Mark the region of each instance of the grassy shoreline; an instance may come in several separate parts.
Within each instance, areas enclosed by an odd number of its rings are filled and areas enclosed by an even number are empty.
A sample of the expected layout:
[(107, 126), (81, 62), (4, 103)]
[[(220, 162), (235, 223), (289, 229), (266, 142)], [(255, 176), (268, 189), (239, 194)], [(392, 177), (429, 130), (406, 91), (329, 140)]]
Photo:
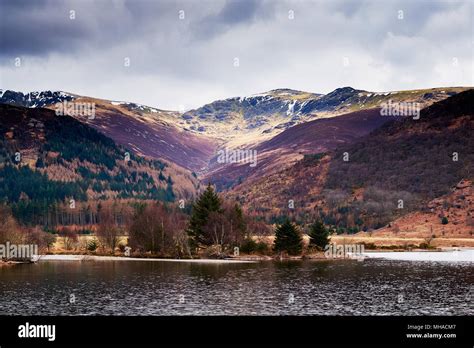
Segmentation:
[[(281, 255), (270, 252), (274, 237), (272, 236), (259, 237), (258, 240), (266, 243), (269, 247), (269, 251), (265, 253), (254, 252), (249, 254), (241, 253), (237, 256), (231, 255), (223, 255), (220, 257), (211, 257), (203, 253), (203, 254), (191, 257), (175, 258), (164, 255), (155, 255), (144, 253), (132, 253), (129, 257), (125, 257), (123, 253), (116, 250), (113, 254), (104, 250), (98, 249), (94, 252), (88, 251), (83, 247), (90, 240), (96, 238), (94, 235), (81, 235), (77, 244), (73, 250), (67, 250), (64, 246), (64, 241), (59, 236), (53, 246), (45, 254), (47, 259), (61, 259), (61, 256), (72, 259), (76, 258), (82, 260), (91, 260), (97, 258), (105, 258), (121, 260), (151, 260), (193, 262), (249, 262), (279, 260), (299, 260), (303, 259), (318, 260), (329, 260), (325, 256), (323, 252), (317, 252), (306, 249), (302, 255), (295, 256)], [(474, 248), (474, 238), (464, 238), (442, 237), (432, 239), (427, 247), (420, 248), (420, 245), (426, 244), (426, 239), (422, 238), (401, 236), (373, 236), (356, 234), (358, 235), (335, 235), (331, 236), (331, 243), (339, 245), (350, 244), (364, 244), (366, 252), (389, 252), (432, 251), (443, 251), (453, 249)], [(4, 261), (0, 260), (0, 267), (7, 267), (29, 262)], [(304, 235), (304, 244), (308, 245), (308, 238)], [(126, 243), (126, 236), (122, 236), (120, 240)]]
[[(315, 261), (356, 260), (350, 256), (340, 257), (326, 257), (323, 252), (315, 252), (313, 253), (296, 256), (276, 257), (271, 257), (267, 255), (243, 255), (221, 259), (205, 258), (182, 259), (172, 258), (150, 257), (127, 257), (119, 255), (102, 255), (80, 254), (50, 254), (42, 255), (34, 262), (57, 261), (75, 262), (92, 261), (131, 261), (154, 262), (173, 262), (190, 263), (213, 264), (243, 264), (254, 263), (264, 261), (292, 261), (311, 260)], [(364, 251), (362, 260), (366, 258), (380, 258), (406, 260), (417, 260), (417, 256), (423, 255), (425, 259), (433, 261), (447, 261), (451, 260), (448, 254), (459, 251), (473, 252), (474, 248), (447, 248), (435, 250), (424, 250), (420, 249), (407, 251), (393, 250), (376, 251), (374, 250)], [(7, 267), (22, 264), (27, 264), (32, 262), (5, 261), (1, 260), (0, 267)], [(355, 259), (360, 260), (360, 257)]]

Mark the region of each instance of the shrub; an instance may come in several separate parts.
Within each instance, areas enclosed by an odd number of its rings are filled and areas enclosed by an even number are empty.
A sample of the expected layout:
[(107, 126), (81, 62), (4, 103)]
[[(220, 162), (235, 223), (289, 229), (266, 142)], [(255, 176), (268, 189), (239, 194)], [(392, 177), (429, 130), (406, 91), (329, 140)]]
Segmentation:
[(248, 238), (244, 240), (239, 249), (240, 251), (241, 252), (249, 254), (256, 251), (258, 246), (256, 241), (251, 238)]
[(375, 250), (377, 248), (375, 244), (373, 243), (368, 243), (362, 242), (364, 243), (360, 243), (364, 245), (364, 249), (371, 250)]
[(244, 240), (239, 249), (242, 253), (250, 254), (253, 253), (264, 254), (268, 253), (269, 249), (269, 248), (268, 244), (263, 241), (258, 241), (258, 242), (251, 238), (248, 238)]
[(97, 240), (95, 237), (87, 242), (87, 250), (93, 252), (97, 249), (99, 245)]
[(257, 253), (264, 254), (268, 253), (269, 249), (269, 248), (268, 244), (262, 241), (258, 242), (257, 243), (257, 250), (256, 248)]

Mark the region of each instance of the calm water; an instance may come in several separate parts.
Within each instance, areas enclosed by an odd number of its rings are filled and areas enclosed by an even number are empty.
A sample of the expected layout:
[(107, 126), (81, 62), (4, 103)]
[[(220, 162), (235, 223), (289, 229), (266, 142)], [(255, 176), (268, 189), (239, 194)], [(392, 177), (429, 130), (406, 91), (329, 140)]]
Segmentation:
[[(388, 315), (474, 315), (474, 265), (467, 263), (452, 264), (431, 262), (413, 262), (369, 259), (362, 262), (353, 260), (341, 261), (316, 261), (264, 262), (252, 264), (193, 264), (189, 263), (116, 261), (84, 262), (51, 261), (34, 264), (0, 268), (0, 314), (23, 315)], [(71, 294), (75, 296), (75, 303), (70, 304)]]

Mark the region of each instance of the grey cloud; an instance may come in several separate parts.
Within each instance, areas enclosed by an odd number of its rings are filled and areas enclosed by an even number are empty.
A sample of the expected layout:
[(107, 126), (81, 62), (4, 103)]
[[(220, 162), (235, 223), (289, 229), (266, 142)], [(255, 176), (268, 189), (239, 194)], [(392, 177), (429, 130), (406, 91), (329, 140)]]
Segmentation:
[[(1, 56), (41, 55), (53, 51), (68, 51), (74, 47), (78, 41), (88, 37), (88, 28), (80, 22), (72, 26), (69, 17), (69, 10), (59, 3), (54, 3), (46, 1), (30, 2), (32, 1), (8, 1), (2, 0), (0, 4), (1, 8), (0, 15), (0, 38)], [(55, 11), (49, 11), (52, 5), (57, 6)]]
[[(368, 90), (402, 89), (435, 85), (465, 85), (473, 66), (463, 64), (472, 61), (472, 52), (468, 44), (472, 39), (468, 10), (472, 4), (469, 0), (453, 1), (364, 0), (340, 1), (260, 0), (237, 1), (211, 0), (197, 1), (183, 0), (139, 1), (123, 0), (77, 1), (42, 0), (25, 2), (0, 0), (0, 87), (20, 90), (57, 89), (111, 99), (129, 100), (164, 108), (175, 108), (182, 103), (187, 108), (199, 106), (215, 99), (260, 92), (281, 87), (288, 87), (315, 92), (328, 92), (334, 88), (347, 85)], [(17, 56), (25, 56), (25, 65), (20, 69), (12, 68), (11, 60)], [(452, 70), (452, 56), (458, 57), (463, 75)], [(123, 68), (123, 57), (131, 57), (131, 67)], [(75, 9), (76, 21), (69, 21), (69, 9)], [(350, 67), (342, 66), (343, 57), (350, 58)], [(404, 20), (397, 20), (398, 10), (404, 10)], [(179, 10), (185, 10), (185, 20), (178, 19)], [(233, 66), (234, 57), (241, 59), (239, 68)], [(288, 10), (294, 10), (295, 18), (289, 21)]]
[(255, 21), (272, 17), (274, 9), (274, 2), (262, 0), (228, 0), (223, 3), (223, 5), (218, 13), (207, 15), (199, 21), (194, 23), (191, 28), (193, 30), (195, 38), (204, 39), (210, 39), (221, 34), (226, 32), (239, 25), (246, 24), (250, 24)]
[[(132, 1), (128, 0), (78, 1), (45, 0), (31, 1), (20, 1), (0, 0), (0, 38), (1, 56), (20, 56), (24, 55), (41, 56), (59, 52), (66, 54), (76, 53), (85, 47), (94, 47), (98, 49), (105, 49), (138, 37), (145, 38), (153, 34), (153, 30), (166, 31), (166, 26), (157, 26), (156, 22), (167, 23), (162, 18), (176, 18), (177, 14), (178, 3), (167, 1)], [(75, 11), (75, 19), (70, 18), (70, 10)]]
[[(261, 3), (257, 0), (231, 0), (226, 3), (224, 7), (220, 12), (219, 15), (214, 18), (215, 22), (219, 23), (228, 24), (230, 25), (245, 22), (252, 19), (255, 15)], [(210, 22), (213, 21), (210, 17)]]

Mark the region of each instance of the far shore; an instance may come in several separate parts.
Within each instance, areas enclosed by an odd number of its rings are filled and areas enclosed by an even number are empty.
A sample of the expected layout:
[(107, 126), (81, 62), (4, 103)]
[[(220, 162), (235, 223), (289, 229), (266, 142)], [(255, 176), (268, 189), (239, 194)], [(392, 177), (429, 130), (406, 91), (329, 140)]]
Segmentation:
[(432, 251), (419, 251), (389, 252), (365, 252), (363, 255), (368, 258), (377, 258), (389, 260), (408, 261), (424, 261), (447, 262), (474, 262), (474, 249), (452, 249), (454, 250)]
[[(347, 256), (340, 258), (326, 258), (323, 252), (316, 253), (299, 256), (293, 256), (282, 258), (259, 255), (244, 255), (222, 259), (197, 258), (193, 259), (158, 258), (144, 257), (107, 256), (91, 255), (67, 254), (53, 254), (41, 255), (35, 258), (32, 262), (61, 261), (133, 261), (166, 262), (192, 263), (203, 264), (249, 264), (264, 261), (280, 260), (284, 261), (301, 260), (308, 260), (329, 261), (333, 260), (368, 259), (381, 259), (403, 261), (423, 261), (446, 262), (474, 262), (474, 249), (470, 248), (447, 248), (434, 251), (421, 250), (401, 251), (366, 251), (356, 257)], [(23, 263), (22, 262), (4, 261), (0, 261), (0, 266), (11, 266)]]
[[(474, 262), (474, 238), (467, 238), (439, 237), (428, 240), (421, 238), (402, 236), (373, 236), (358, 234), (354, 235), (331, 235), (331, 243), (339, 245), (351, 245), (364, 244), (363, 258), (376, 258), (392, 260), (423, 261)], [(242, 253), (238, 256), (230, 255), (213, 258), (205, 253), (193, 258), (173, 258), (154, 255), (133, 253), (130, 257), (116, 251), (108, 254), (102, 250), (95, 252), (85, 251), (83, 245), (96, 236), (87, 235), (79, 236), (78, 245), (80, 249), (67, 250), (61, 237), (57, 238), (56, 242), (50, 250), (36, 259), (32, 262), (51, 261), (137, 261), (170, 262), (205, 264), (235, 264), (254, 263), (263, 261), (282, 260), (288, 261), (297, 260), (312, 260), (317, 261), (340, 260), (346, 260), (351, 258), (327, 258), (322, 251), (308, 250), (308, 236), (303, 237), (304, 243), (306, 247), (303, 255), (293, 256), (285, 255), (281, 257), (270, 252), (274, 236), (257, 237), (260, 241), (264, 241), (269, 247), (268, 252), (260, 253)], [(7, 267), (30, 262), (0, 261), (0, 267)], [(121, 242), (126, 242), (126, 236), (121, 236)], [(426, 246), (421, 247), (422, 243)]]
[(115, 256), (108, 256), (86, 255), (71, 255), (65, 254), (63, 255), (42, 255), (38, 258), (37, 262), (46, 261), (147, 261), (172, 262), (195, 263), (210, 263), (214, 264), (229, 263), (253, 263), (256, 262), (251, 260), (233, 259), (186, 259), (164, 258), (139, 258), (135, 257)]

